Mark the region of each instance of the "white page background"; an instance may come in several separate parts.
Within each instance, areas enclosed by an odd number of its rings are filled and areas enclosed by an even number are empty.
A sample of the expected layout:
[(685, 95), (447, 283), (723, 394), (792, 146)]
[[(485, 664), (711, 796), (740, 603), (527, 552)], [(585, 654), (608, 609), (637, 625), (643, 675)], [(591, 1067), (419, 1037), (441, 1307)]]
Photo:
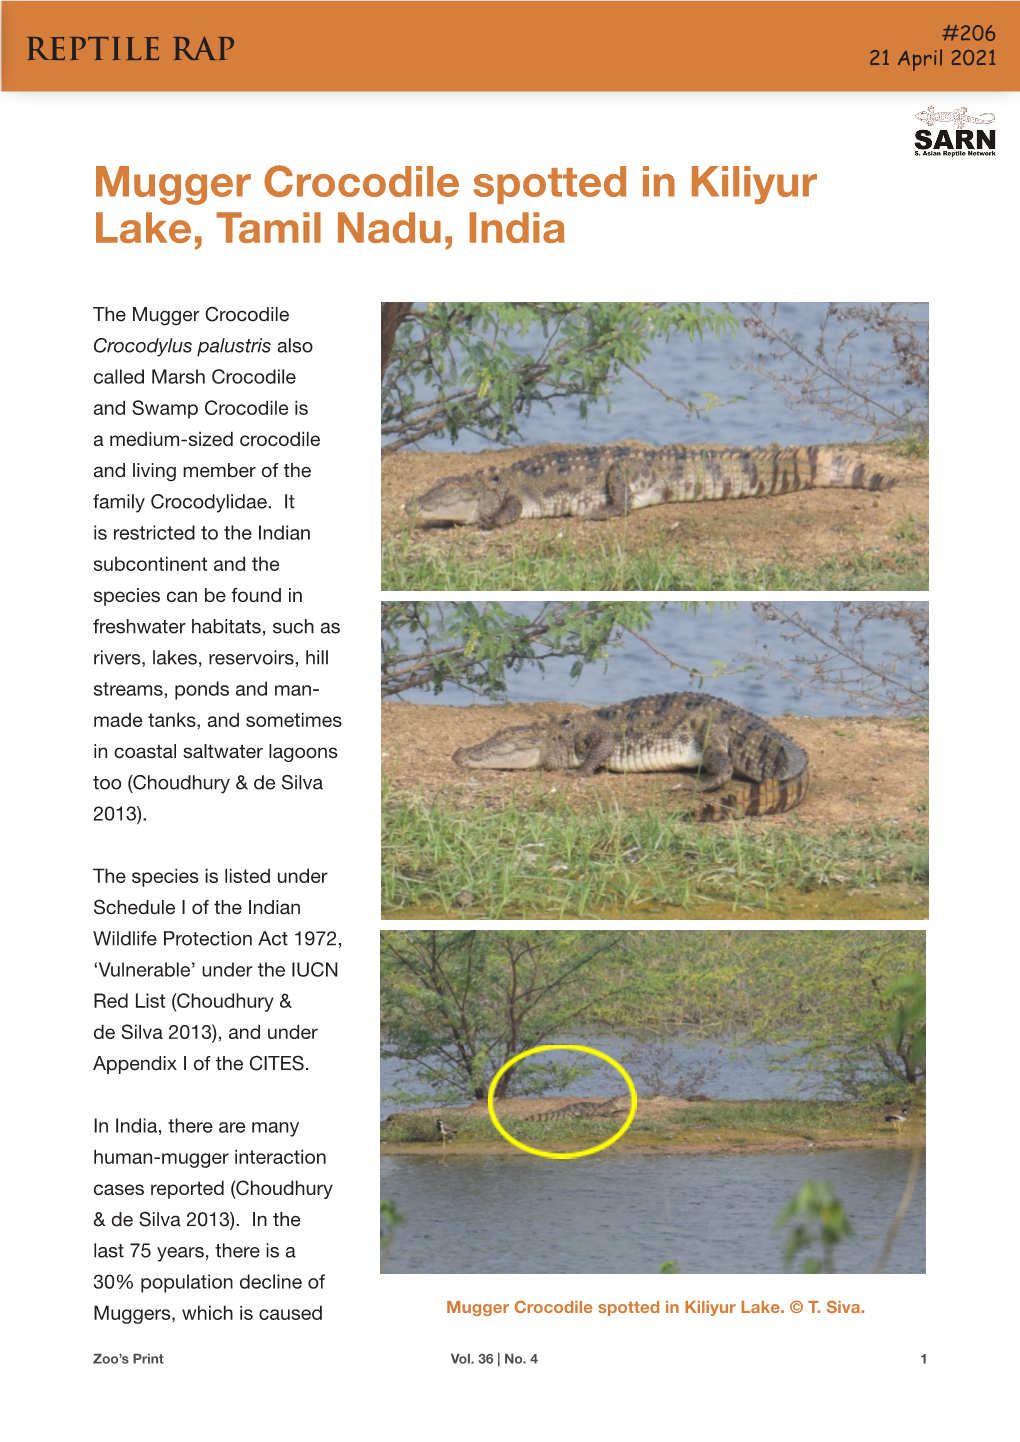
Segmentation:
[[(7, 209), (7, 627), (9, 1044), (6, 1050), (8, 1320), (16, 1358), (18, 1437), (311, 1437), (480, 1429), (502, 1438), (574, 1422), (777, 1434), (805, 1425), (841, 1436), (910, 1425), (916, 1399), (933, 1390), (949, 1427), (1005, 1359), (997, 1270), (1011, 1250), (1007, 1221), (996, 1221), (1005, 1049), (993, 1037), (1013, 986), (1006, 924), (1013, 885), (1008, 699), (1015, 691), (1003, 625), (1012, 614), (1016, 298), (1012, 98), (967, 91), (958, 95), (398, 96), (3, 96)], [(378, 873), (377, 668), (379, 302), (404, 295), (428, 298), (926, 300), (931, 302), (936, 676), (934, 798), (936, 836), (931, 941), (937, 1071), (931, 1109), (934, 1157), (928, 1278), (378, 1277), (375, 1258)], [(91, 376), (94, 306), (284, 306), (316, 348), (302, 391), (323, 440), (304, 488), (316, 540), (290, 562), (311, 616), (348, 621), (327, 677), (344, 729), (326, 798), (157, 800), (158, 819), (141, 828), (92, 825), (92, 588), (93, 463), (125, 458), (91, 451), (94, 421)], [(93, 865), (191, 869), (222, 864), (329, 867), (330, 891), (313, 909), (343, 936), (341, 980), (320, 990), (321, 1036), (310, 1077), (106, 1078), (94, 1071)], [(305, 1213), (299, 1248), (326, 1277), (324, 1324), (94, 1324), (92, 1287), (93, 1143), (92, 1116), (296, 1116), (330, 1155), (334, 1201)], [(454, 247), (333, 245), (329, 217), (359, 201), (268, 202), (258, 181), (270, 164), (337, 175), (432, 164), (464, 181), (457, 201), (364, 201), (366, 214), (440, 216), (457, 235)], [(475, 172), (614, 171), (627, 164), (632, 199), (514, 202), (504, 219), (531, 208), (566, 221), (566, 246), (466, 246), (466, 212), (501, 213), (468, 192)], [(757, 1299), (774, 1301), (806, 1296), (860, 1301), (864, 1317), (488, 1319), (447, 1318), (446, 1300)], [(96, 165), (142, 172), (252, 172), (246, 198), (192, 207), (94, 198)], [(972, 113), (995, 111), (1000, 149), (994, 161), (916, 160), (914, 111), (965, 101)], [(690, 165), (749, 164), (756, 172), (817, 173), (810, 200), (688, 200)], [(217, 207), (264, 218), (323, 211), (323, 245), (222, 246), (212, 217)], [(149, 208), (204, 230), (204, 247), (95, 245), (94, 210), (116, 221)], [(539, 1352), (541, 1364), (511, 1373), (450, 1366), (450, 1351)], [(677, 201), (640, 201), (634, 192), (644, 163), (677, 176)], [(95, 1350), (165, 1352), (159, 1369), (94, 1367)], [(141, 1298), (131, 1304), (180, 1307), (181, 1296)]]

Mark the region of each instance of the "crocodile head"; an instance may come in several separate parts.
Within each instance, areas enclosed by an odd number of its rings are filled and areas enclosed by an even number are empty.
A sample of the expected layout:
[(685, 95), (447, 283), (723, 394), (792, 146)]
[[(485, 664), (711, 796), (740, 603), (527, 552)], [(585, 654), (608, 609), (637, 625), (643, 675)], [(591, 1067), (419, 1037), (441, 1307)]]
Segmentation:
[(405, 512), (414, 519), (417, 526), (443, 522), (464, 525), (480, 525), (488, 516), (483, 502), (492, 495), (493, 488), (483, 475), (477, 473), (473, 475), (449, 478), (440, 482), (423, 495), (406, 503)]
[(457, 749), (452, 759), (459, 766), (471, 769), (538, 769), (542, 767), (545, 744), (548, 737), (548, 726), (538, 722), (534, 725), (505, 728), (478, 745)]

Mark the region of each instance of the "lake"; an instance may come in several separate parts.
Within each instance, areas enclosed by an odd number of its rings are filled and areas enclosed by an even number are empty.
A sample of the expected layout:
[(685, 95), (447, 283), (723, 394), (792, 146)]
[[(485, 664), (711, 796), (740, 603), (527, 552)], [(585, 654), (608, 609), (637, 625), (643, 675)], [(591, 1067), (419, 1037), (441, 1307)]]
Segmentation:
[[(406, 1222), (398, 1228), (386, 1271), (393, 1273), (652, 1274), (667, 1260), (675, 1261), (683, 1274), (774, 1274), (782, 1271), (782, 1235), (773, 1229), (776, 1218), (806, 1180), (828, 1180), (850, 1217), (854, 1235), (838, 1247), (835, 1266), (840, 1273), (871, 1272), (902, 1194), (911, 1157), (907, 1151), (854, 1149), (745, 1156), (615, 1154), (611, 1151), (569, 1163), (531, 1157), (391, 1156), (382, 1160), (382, 1195), (393, 1199)], [(886, 1270), (889, 1274), (925, 1272), (924, 1169)]]
[[(811, 665), (797, 661), (816, 649), (814, 642), (783, 640), (790, 627), (758, 617), (749, 602), (701, 604), (695, 609), (673, 601), (653, 611), (652, 625), (643, 633), (649, 643), (677, 662), (708, 675), (723, 661), (732, 671), (704, 682), (705, 693), (730, 701), (759, 715), (776, 716), (785, 711), (814, 716), (890, 714), (890, 707), (811, 687)], [(587, 665), (578, 680), (570, 680), (571, 658), (546, 660), (544, 674), (534, 663), (507, 675), (508, 699), (516, 702), (569, 701), (581, 706), (601, 706), (643, 695), (697, 689), (687, 672), (675, 668), (636, 637), (628, 634), (606, 662)], [(928, 675), (912, 652), (911, 635), (903, 621), (875, 619), (865, 622), (862, 631), (865, 663), (887, 668), (895, 664), (896, 674), (914, 689), (925, 687)], [(801, 612), (824, 637), (828, 634), (835, 613), (833, 601), (788, 602), (780, 597), (782, 605)], [(469, 705), (478, 703), (476, 695), (449, 684), (438, 698), (425, 691), (404, 692), (400, 699), (418, 704)], [(540, 607), (534, 602), (506, 602), (506, 609), (516, 614), (534, 616)], [(764, 666), (759, 658), (766, 652), (793, 672), (792, 679)], [(843, 612), (841, 625), (848, 638), (855, 618)], [(421, 638), (405, 636), (407, 650), (417, 650)], [(925, 708), (920, 703), (912, 708), (917, 713)], [(758, 653), (758, 662), (746, 660)]]
[[(747, 1045), (731, 1050), (715, 1041), (696, 1040), (687, 1045), (681, 1038), (655, 1037), (655, 1042), (672, 1049), (674, 1067), (688, 1074), (699, 1067), (707, 1069), (706, 1079), (693, 1088), (715, 1100), (776, 1099), (807, 1095), (831, 1095), (810, 1085), (802, 1089), (793, 1070), (771, 1070), (768, 1065), (770, 1057), (779, 1059), (794, 1046), (769, 1048)], [(592, 1057), (592, 1070), (582, 1077), (555, 1087), (556, 1095), (616, 1095), (625, 1086), (616, 1070)], [(577, 1033), (554, 1038), (565, 1045), (576, 1043), (599, 1050), (619, 1061), (639, 1043), (629, 1037), (589, 1035)], [(423, 1090), (397, 1059), (381, 1058), (381, 1092)], [(550, 1053), (550, 1061), (572, 1063), (584, 1060), (579, 1054), (567, 1052)], [(382, 1102), (380, 1116), (385, 1117), (399, 1105), (395, 1102)], [(527, 1089), (516, 1088), (511, 1095), (531, 1095)], [(437, 1104), (435, 1098), (418, 1104), (423, 1107)], [(639, 1093), (647, 1090), (635, 1076)], [(412, 1109), (405, 1103), (399, 1103), (400, 1110)], [(465, 1095), (460, 1101), (465, 1104), (471, 1099)]]
[[(602, 444), (633, 438), (652, 444), (710, 444), (751, 446), (866, 441), (872, 437), (868, 425), (841, 423), (828, 414), (812, 407), (791, 408), (774, 386), (742, 368), (763, 347), (741, 326), (735, 335), (717, 338), (707, 332), (703, 340), (692, 343), (679, 336), (653, 343), (652, 352), (637, 368), (662, 390), (685, 401), (700, 403), (706, 393), (741, 399), (693, 420), (630, 372), (612, 390), (610, 412), (604, 404), (592, 408), (585, 421), (575, 401), (557, 400), (553, 411), (539, 405), (518, 421), (522, 436), (515, 444)], [(776, 321), (812, 354), (828, 304), (786, 302), (778, 305)], [(856, 370), (890, 359), (889, 341), (874, 333), (862, 333), (851, 345)], [(421, 450), (471, 452), (492, 447), (490, 440), (463, 434), (454, 449), (446, 435), (422, 442)], [(875, 385), (874, 399), (902, 410), (905, 401), (923, 402), (925, 397), (896, 383)], [(541, 332), (534, 332), (514, 346), (523, 353), (534, 352)], [(912, 315), (926, 321), (929, 307), (920, 303), (909, 308)], [(828, 334), (834, 339), (848, 330), (830, 322)], [(721, 302), (702, 302), (703, 310), (723, 310)]]

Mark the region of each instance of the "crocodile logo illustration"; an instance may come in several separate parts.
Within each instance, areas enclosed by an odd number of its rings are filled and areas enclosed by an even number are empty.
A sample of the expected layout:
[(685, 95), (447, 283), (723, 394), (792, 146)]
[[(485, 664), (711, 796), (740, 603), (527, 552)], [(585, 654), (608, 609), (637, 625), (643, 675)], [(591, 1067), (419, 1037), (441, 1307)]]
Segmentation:
[(987, 126), (995, 122), (995, 114), (986, 112), (978, 116), (968, 115), (966, 104), (953, 111), (936, 111), (931, 104), (927, 110), (916, 112), (914, 118), (930, 127), (936, 124), (950, 124), (956, 127), (971, 125)]

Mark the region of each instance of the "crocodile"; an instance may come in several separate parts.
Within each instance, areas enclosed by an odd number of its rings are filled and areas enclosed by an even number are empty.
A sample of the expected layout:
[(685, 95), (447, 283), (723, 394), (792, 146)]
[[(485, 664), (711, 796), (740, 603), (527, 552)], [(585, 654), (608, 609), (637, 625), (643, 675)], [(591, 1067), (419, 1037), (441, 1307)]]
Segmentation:
[[(690, 770), (696, 773), (673, 788), (699, 797), (690, 806), (691, 820), (722, 820), (736, 815), (757, 816), (786, 812), (801, 802), (808, 791), (808, 756), (800, 746), (759, 717), (731, 703), (696, 691), (644, 697), (527, 726), (505, 728), (476, 746), (457, 749), (452, 761), (464, 768), (569, 770), (587, 778), (600, 768), (616, 772), (648, 772)], [(699, 799), (712, 792), (710, 801)]]
[[(515, 1116), (513, 1121), (539, 1121), (610, 1117), (629, 1112), (630, 1096), (626, 1094), (617, 1097), (594, 1101), (577, 1101), (558, 1108)], [(440, 1115), (434, 1122), (434, 1134), (445, 1146), (457, 1135), (457, 1131), (450, 1128)], [(414, 1113), (395, 1113), (386, 1117), (381, 1124), (382, 1129), (407, 1121), (419, 1115)]]
[(559, 1119), (601, 1117), (608, 1117), (630, 1110), (630, 1098), (628, 1094), (603, 1101), (578, 1101), (553, 1110), (518, 1116), (515, 1121), (545, 1121)]
[(607, 520), (646, 507), (669, 503), (773, 496), (813, 488), (849, 488), (877, 491), (893, 487), (896, 479), (871, 470), (856, 453), (831, 446), (740, 448), (672, 445), (656, 449), (611, 445), (561, 449), (504, 465), (492, 465), (443, 480), (404, 507), (417, 525), (448, 523), (492, 528), (506, 526), (520, 519), (579, 517), (589, 520)]

